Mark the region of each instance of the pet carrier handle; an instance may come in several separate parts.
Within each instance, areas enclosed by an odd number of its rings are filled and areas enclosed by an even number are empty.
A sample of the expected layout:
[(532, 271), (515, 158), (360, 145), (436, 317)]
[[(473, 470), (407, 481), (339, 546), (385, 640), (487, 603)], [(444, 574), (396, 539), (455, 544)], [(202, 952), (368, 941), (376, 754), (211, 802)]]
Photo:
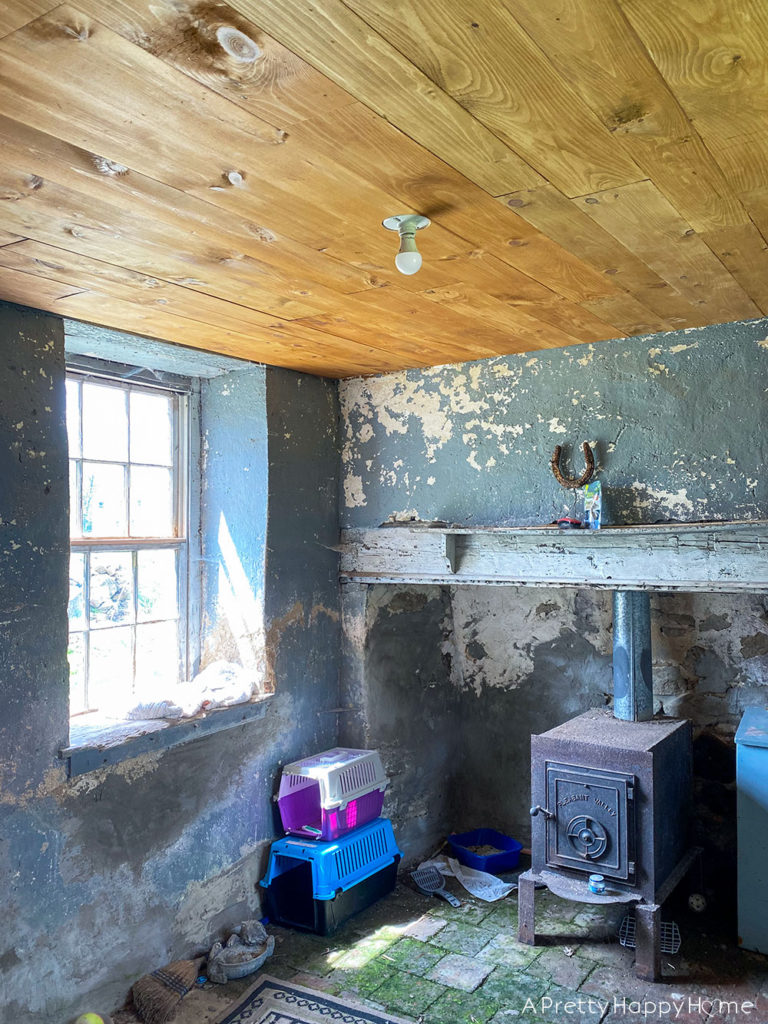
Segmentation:
[(540, 805), (535, 805), (530, 808), (530, 816), (534, 817), (541, 813), (543, 814), (546, 820), (554, 820), (556, 816), (554, 813)]

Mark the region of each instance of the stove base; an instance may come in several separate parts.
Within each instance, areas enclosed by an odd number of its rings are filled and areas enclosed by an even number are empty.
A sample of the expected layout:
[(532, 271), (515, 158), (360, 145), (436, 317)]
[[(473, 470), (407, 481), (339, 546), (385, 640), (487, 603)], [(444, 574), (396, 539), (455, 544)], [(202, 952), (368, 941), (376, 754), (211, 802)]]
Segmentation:
[(585, 903), (603, 905), (632, 902), (641, 899), (641, 894), (634, 890), (630, 891), (610, 888), (609, 883), (604, 893), (600, 894), (593, 893), (589, 888), (586, 876), (571, 876), (549, 870), (545, 870), (539, 873), (530, 872), (538, 886), (544, 885), (555, 895), (561, 898)]
[(636, 925), (635, 968), (637, 977), (644, 981), (662, 981), (661, 962), (661, 906), (687, 874), (702, 852), (700, 847), (693, 847), (685, 854), (656, 893), (654, 902), (648, 902), (637, 892), (614, 889), (599, 895), (589, 891), (586, 879), (545, 870), (540, 872), (526, 871), (518, 878), (518, 941), (528, 945), (536, 945), (535, 918), (535, 891), (537, 886), (544, 886), (559, 897), (585, 903), (598, 904), (635, 903)]

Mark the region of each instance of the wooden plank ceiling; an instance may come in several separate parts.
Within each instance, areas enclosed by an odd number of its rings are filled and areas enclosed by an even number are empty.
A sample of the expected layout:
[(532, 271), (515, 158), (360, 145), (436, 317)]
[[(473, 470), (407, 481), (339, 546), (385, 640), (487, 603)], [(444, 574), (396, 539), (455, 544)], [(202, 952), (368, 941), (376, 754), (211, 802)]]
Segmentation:
[[(80, 0), (73, 7), (46, 0), (3, 0), (0, 20), (0, 298), (148, 336), (333, 377), (428, 365), (748, 318), (768, 312), (768, 7), (762, 0), (391, 0)], [(380, 226), (384, 216), (423, 213), (434, 222), (418, 238), (425, 265), (407, 278), (393, 268), (398, 239)]]

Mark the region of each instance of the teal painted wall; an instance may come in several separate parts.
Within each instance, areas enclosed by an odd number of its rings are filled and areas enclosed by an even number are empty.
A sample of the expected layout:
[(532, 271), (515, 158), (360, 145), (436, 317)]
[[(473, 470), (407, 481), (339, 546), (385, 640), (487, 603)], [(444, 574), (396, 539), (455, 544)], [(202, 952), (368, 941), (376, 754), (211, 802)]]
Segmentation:
[(768, 319), (551, 350), (341, 382), (340, 392), (343, 414), (342, 525), (374, 527), (389, 517), (439, 519), (458, 524), (513, 525), (547, 524), (572, 507), (572, 496), (556, 483), (548, 465), (556, 444), (567, 446), (577, 476), (583, 467), (582, 441), (592, 444), (605, 494), (605, 521), (612, 524), (768, 517), (768, 479), (762, 470), (768, 456), (765, 426), (768, 379)]
[[(372, 528), (388, 520), (439, 520), (462, 525), (547, 525), (565, 512), (581, 512), (576, 496), (557, 485), (549, 466), (556, 444), (571, 449), (565, 466), (582, 471), (581, 442), (592, 444), (605, 496), (605, 523), (627, 523), (768, 518), (768, 320), (763, 319), (343, 381), (340, 386), (342, 417), (342, 526)], [(389, 798), (407, 857), (418, 858), (449, 831), (489, 825), (528, 841), (530, 736), (612, 699), (611, 595), (579, 589), (384, 587), (345, 586), (344, 701), (362, 710), (344, 719), (347, 739), (380, 747), (395, 776)], [(656, 706), (695, 722), (697, 836), (707, 849), (713, 899), (733, 908), (735, 813), (733, 732), (745, 705), (768, 702), (768, 599), (761, 595), (657, 594), (651, 599)]]
[[(274, 691), (257, 720), (162, 751), (142, 755), (68, 780), (57, 751), (68, 742), (66, 628), (68, 532), (67, 455), (64, 410), (64, 330), (56, 317), (0, 303), (0, 695), (4, 712), (0, 721), (0, 899), (5, 913), (0, 945), (0, 1017), (16, 1024), (65, 1024), (83, 1010), (118, 1008), (138, 976), (171, 960), (203, 951), (240, 921), (260, 913), (259, 885), (276, 822), (273, 801), (281, 764), (336, 742), (339, 671), (337, 402), (333, 383), (288, 372), (214, 361), (202, 390), (205, 491), (201, 515), (207, 584), (204, 640), (211, 654), (227, 653), (229, 640), (261, 643), (265, 677)], [(230, 560), (225, 572), (260, 603), (262, 622), (242, 635), (219, 615), (219, 568), (223, 556)], [(138, 339), (130, 351), (141, 366), (151, 359), (151, 344)], [(223, 551), (219, 523), (225, 516), (231, 544)], [(91, 333), (81, 347), (98, 349), (98, 335)], [(239, 574), (234, 573), (231, 552), (238, 555)]]

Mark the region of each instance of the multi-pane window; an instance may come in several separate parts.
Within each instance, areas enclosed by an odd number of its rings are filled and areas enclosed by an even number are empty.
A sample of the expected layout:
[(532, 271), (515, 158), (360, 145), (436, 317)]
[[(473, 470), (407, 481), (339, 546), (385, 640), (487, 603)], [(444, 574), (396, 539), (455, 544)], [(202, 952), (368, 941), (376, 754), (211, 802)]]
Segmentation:
[(186, 672), (186, 418), (187, 395), (178, 391), (71, 372), (67, 378), (67, 421), (70, 461), (70, 519), (71, 545), (69, 621), (70, 705), (72, 715), (90, 711), (116, 713), (138, 702), (162, 699)]

